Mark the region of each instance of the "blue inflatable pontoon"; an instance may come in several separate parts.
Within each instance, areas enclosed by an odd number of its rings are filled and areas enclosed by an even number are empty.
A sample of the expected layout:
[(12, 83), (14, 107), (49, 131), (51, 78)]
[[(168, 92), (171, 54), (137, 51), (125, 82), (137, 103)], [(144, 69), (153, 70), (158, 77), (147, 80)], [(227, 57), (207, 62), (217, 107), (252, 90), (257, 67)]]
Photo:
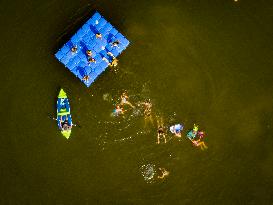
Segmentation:
[(72, 37), (54, 56), (62, 63), (88, 87), (92, 84), (97, 77), (112, 63), (114, 63), (116, 57), (129, 45), (129, 41), (120, 33), (108, 22), (97, 12), (72, 36)]

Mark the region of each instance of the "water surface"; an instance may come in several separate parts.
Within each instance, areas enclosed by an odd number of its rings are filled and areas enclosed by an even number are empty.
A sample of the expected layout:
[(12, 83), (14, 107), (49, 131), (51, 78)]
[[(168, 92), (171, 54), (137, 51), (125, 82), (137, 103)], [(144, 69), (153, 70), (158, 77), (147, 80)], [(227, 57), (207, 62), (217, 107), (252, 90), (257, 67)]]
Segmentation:
[[(272, 71), (273, 4), (270, 0), (250, 1), (240, 0), (236, 2), (229, 0), (218, 2), (209, 0), (197, 1), (165, 1), (159, 0), (141, 1), (85, 1), (60, 0), (38, 1), (10, 1), (2, 0), (0, 4), (1, 26), (0, 87), (1, 93), (1, 189), (1, 204), (265, 204), (273, 204), (273, 157), (272, 148), (273, 96)], [(88, 89), (54, 58), (54, 54), (94, 12), (96, 9), (130, 40), (131, 44), (122, 54), (116, 71), (109, 69)], [(174, 139), (168, 133), (168, 144), (156, 145), (156, 116), (162, 117), (166, 126), (181, 121), (188, 130), (196, 123), (207, 132), (206, 142), (209, 148), (203, 152), (193, 147), (185, 137), (185, 131), (181, 141)], [(61, 86), (66, 90), (71, 102), (73, 121), (82, 127), (74, 127), (70, 140), (65, 140), (58, 131), (56, 124), (50, 117), (55, 115), (55, 100)], [(123, 89), (127, 89), (132, 104), (150, 98), (153, 104), (154, 124), (145, 123), (143, 117), (136, 111), (129, 110), (123, 118), (114, 118), (110, 115)], [(146, 183), (141, 172), (141, 165), (152, 164), (156, 167), (164, 167), (171, 172), (166, 180)]]

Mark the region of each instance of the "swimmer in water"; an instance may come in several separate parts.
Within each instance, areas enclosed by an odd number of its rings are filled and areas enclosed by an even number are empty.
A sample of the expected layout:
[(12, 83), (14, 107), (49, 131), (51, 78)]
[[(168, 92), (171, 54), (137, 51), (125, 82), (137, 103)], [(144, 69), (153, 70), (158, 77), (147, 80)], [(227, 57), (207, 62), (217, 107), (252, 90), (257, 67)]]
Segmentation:
[(198, 131), (198, 125), (194, 124), (193, 129), (193, 131), (196, 135)]
[(144, 111), (143, 112), (145, 123), (145, 128), (149, 123), (154, 124), (154, 119), (152, 115), (152, 104), (150, 99), (148, 99), (143, 102), (138, 103), (138, 106), (143, 106)]
[(133, 108), (134, 108), (136, 107), (132, 105), (128, 100), (129, 96), (128, 98), (128, 95), (126, 90), (125, 93), (124, 91), (120, 97), (121, 100), (120, 105), (125, 105), (126, 104), (132, 107)]
[(203, 140), (202, 142), (201, 139), (197, 139), (199, 140), (192, 140), (193, 145), (197, 147), (200, 147), (202, 151), (203, 150), (204, 150), (208, 148), (205, 144)]
[(111, 47), (115, 47), (119, 48), (120, 41), (118, 40), (116, 40), (111, 43)]
[(108, 65), (112, 67), (116, 67), (118, 64), (118, 59), (110, 52), (109, 52), (106, 54), (112, 58), (112, 59), (111, 63), (106, 57), (103, 57), (102, 60), (104, 60), (107, 64), (108, 62)]
[(196, 137), (196, 133), (192, 130), (190, 130), (187, 134), (187, 139), (188, 137), (191, 141), (192, 140)]
[(117, 116), (123, 114), (124, 114), (123, 108), (122, 108), (118, 105), (117, 104), (116, 108), (115, 108), (113, 113)]
[(198, 131), (197, 134), (199, 138), (199, 139), (203, 139), (205, 135), (205, 132), (203, 131)]
[(169, 175), (169, 171), (168, 171), (164, 168), (158, 168), (160, 172), (160, 176), (159, 174), (158, 177), (159, 179), (163, 179)]
[(151, 114), (152, 103), (151, 103), (150, 99), (148, 99), (144, 102), (138, 104), (141, 105), (145, 106), (144, 107), (144, 115), (145, 117), (149, 117)]
[(163, 138), (164, 139), (164, 143), (168, 142), (166, 140), (166, 138), (163, 126), (163, 121), (161, 117), (161, 120), (156, 123), (158, 123), (157, 138), (157, 144), (160, 144), (160, 139)]
[(170, 129), (171, 133), (175, 134), (176, 137), (181, 137), (181, 132), (183, 129), (183, 125), (181, 124), (177, 124), (170, 127)]

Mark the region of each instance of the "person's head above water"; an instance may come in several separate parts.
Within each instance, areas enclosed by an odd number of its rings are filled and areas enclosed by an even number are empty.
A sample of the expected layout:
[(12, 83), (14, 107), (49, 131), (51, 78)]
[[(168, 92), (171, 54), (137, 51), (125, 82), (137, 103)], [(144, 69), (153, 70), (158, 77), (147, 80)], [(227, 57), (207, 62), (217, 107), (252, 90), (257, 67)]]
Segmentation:
[(198, 130), (198, 125), (194, 124), (193, 129), (194, 132), (197, 132)]
[(200, 139), (204, 138), (205, 132), (203, 131), (198, 131), (198, 135)]

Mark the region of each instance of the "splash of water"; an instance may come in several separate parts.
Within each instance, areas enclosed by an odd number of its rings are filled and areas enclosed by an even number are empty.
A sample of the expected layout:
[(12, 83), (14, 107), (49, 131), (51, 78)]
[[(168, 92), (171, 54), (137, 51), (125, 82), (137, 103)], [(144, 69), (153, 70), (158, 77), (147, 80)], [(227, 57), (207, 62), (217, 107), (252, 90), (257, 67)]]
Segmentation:
[(148, 183), (153, 183), (154, 181), (154, 177), (156, 173), (155, 165), (153, 164), (144, 164), (146, 165), (142, 165), (140, 168), (141, 173), (144, 178), (145, 182)]

